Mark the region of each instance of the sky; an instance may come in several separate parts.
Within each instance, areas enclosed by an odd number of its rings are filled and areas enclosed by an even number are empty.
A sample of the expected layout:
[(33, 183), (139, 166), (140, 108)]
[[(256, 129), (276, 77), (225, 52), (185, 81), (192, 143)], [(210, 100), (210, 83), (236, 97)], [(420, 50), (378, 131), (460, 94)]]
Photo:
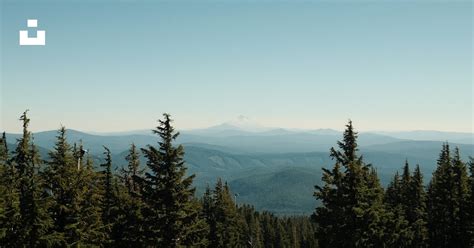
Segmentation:
[[(171, 113), (179, 129), (201, 128), (218, 124), (244, 115), (264, 126), (307, 129), (328, 128), (342, 129), (349, 118), (359, 130), (431, 130), (473, 132), (473, 30), (471, 1), (258, 1), (133, 1), (73, 1), (47, 1), (1, 0), (0, 131), (17, 132), (22, 128), (18, 118), (25, 109), (30, 109), (31, 131), (58, 129), (60, 125), (83, 131), (109, 132), (153, 128), (163, 112)], [(38, 19), (38, 29), (46, 30), (46, 46), (18, 46), (18, 30), (36, 31), (25, 26), (28, 18)]]

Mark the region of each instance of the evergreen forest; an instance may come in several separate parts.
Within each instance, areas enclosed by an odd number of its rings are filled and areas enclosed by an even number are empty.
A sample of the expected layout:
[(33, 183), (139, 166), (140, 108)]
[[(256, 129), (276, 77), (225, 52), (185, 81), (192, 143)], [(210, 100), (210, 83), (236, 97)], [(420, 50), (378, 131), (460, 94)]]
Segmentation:
[(425, 180), (419, 165), (400, 160), (403, 169), (394, 174), (388, 186), (382, 186), (376, 167), (366, 162), (359, 150), (358, 135), (350, 120), (347, 124), (341, 140), (330, 149), (331, 164), (325, 165), (320, 184), (314, 186), (314, 195), (303, 196), (318, 200), (311, 215), (283, 215), (257, 209), (251, 205), (237, 202), (235, 193), (226, 181), (219, 178), (206, 187), (204, 194), (197, 194), (194, 182), (196, 175), (187, 172), (184, 147), (175, 142), (180, 133), (175, 130), (170, 114), (164, 114), (153, 131), (157, 142), (141, 148), (132, 143), (125, 158), (126, 164), (118, 169), (106, 144), (103, 148), (103, 158), (99, 164), (89, 156), (81, 142), (68, 143), (68, 130), (62, 126), (57, 132), (54, 147), (46, 156), (41, 156), (29, 127), (30, 121), (26, 110), (19, 119), (23, 130), (19, 139), (11, 141), (4, 134), (0, 139), (0, 247), (213, 247), (261, 247), (269, 248), (292, 247), (467, 247), (474, 247), (474, 157), (463, 161), (460, 149), (444, 143), (440, 149), (436, 167), (430, 180)]

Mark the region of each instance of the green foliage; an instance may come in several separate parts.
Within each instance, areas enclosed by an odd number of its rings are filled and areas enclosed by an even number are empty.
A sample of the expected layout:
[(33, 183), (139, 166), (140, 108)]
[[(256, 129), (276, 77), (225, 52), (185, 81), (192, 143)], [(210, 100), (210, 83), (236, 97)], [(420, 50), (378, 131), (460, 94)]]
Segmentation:
[(50, 231), (59, 239), (54, 242), (58, 245), (70, 245), (74, 244), (80, 240), (77, 228), (79, 211), (75, 183), (76, 182), (74, 158), (70, 145), (66, 142), (66, 131), (65, 127), (61, 127), (58, 132), (57, 140), (54, 149), (49, 154), (50, 159), (47, 164), (44, 174), (46, 181), (46, 187), (53, 202), (48, 210), (54, 221), (53, 229)]
[(470, 160), (468, 164), (470, 173), (469, 182), (469, 196), (467, 204), (468, 213), (467, 211), (468, 216), (467, 217), (468, 223), (466, 227), (468, 234), (467, 234), (469, 238), (470, 242), (470, 246), (474, 246), (474, 158), (470, 156)]
[(208, 239), (210, 247), (214, 247), (218, 248), (225, 247), (238, 247), (243, 246), (245, 241), (243, 236), (241, 236), (242, 231), (240, 229), (243, 225), (243, 220), (237, 211), (237, 208), (227, 184), (226, 182), (224, 185), (222, 181), (219, 177), (211, 196), (209, 196), (209, 190), (207, 190), (204, 198), (205, 202), (204, 202), (206, 217), (209, 227), (209, 235)]
[[(132, 143), (127, 155), (123, 155), (127, 165), (116, 174), (113, 169), (112, 152), (106, 147), (100, 169), (94, 167), (93, 160), (80, 142), (71, 146), (67, 141), (65, 128), (61, 127), (46, 164), (40, 159), (38, 150), (28, 129), (29, 121), (26, 111), (21, 117), (23, 131), (13, 152), (9, 152), (5, 133), (0, 139), (0, 247), (256, 247), (260, 248), (305, 247), (472, 247), (474, 243), (474, 158), (465, 164), (458, 148), (451, 151), (448, 144), (443, 145), (433, 177), (426, 193), (420, 168), (418, 164), (412, 173), (407, 160), (400, 175), (397, 171), (384, 193), (375, 169), (358, 154), (357, 135), (349, 121), (342, 141), (338, 142), (339, 149), (331, 149), (331, 157), (335, 162), (331, 169), (323, 169), (322, 186), (316, 186), (315, 195), (321, 202), (312, 216), (279, 216), (269, 212), (259, 212), (249, 205), (237, 205), (235, 198), (241, 196), (232, 193), (231, 188), (219, 178), (212, 190), (209, 186), (200, 201), (196, 197), (193, 185), (194, 175), (188, 176), (183, 147), (173, 145), (178, 135), (172, 126), (170, 116), (166, 114), (154, 132), (159, 136), (158, 145), (141, 149), (147, 161), (147, 169), (141, 167), (139, 149)], [(298, 184), (298, 174), (305, 168), (293, 168), (291, 173), (276, 174), (290, 184)], [(274, 179), (260, 181), (281, 194), (291, 194), (282, 187), (273, 187)], [(262, 198), (268, 192), (253, 184), (236, 184), (236, 186), (262, 191)], [(254, 180), (269, 178), (259, 174)]]
[(105, 151), (104, 152), (105, 158), (105, 162), (99, 166), (105, 169), (101, 170), (103, 191), (102, 206), (102, 217), (103, 223), (107, 225), (110, 224), (111, 218), (112, 213), (115, 201), (115, 197), (113, 187), (112, 163), (110, 150), (104, 146)]
[(9, 161), (9, 156), (7, 142), (4, 132), (0, 141), (0, 196), (2, 196), (0, 199), (0, 243), (6, 246), (14, 246), (18, 235), (17, 230), (18, 230), (17, 226), (19, 221), (19, 206), (18, 191), (15, 184), (16, 182), (15, 169)]
[(4, 132), (0, 141), (0, 217), (0, 244), (3, 244), (7, 247), (13, 247), (17, 245), (19, 241), (17, 238), (19, 234), (20, 215), (19, 208), (19, 195), (16, 168), (12, 165), (6, 139), (5, 133)]
[(260, 216), (251, 205), (243, 205), (238, 208), (239, 214), (242, 218), (244, 222), (244, 224), (241, 229), (241, 238), (243, 239), (243, 243), (247, 244), (247, 246), (259, 248), (263, 247), (262, 229), (260, 221)]
[(427, 202), (428, 212), (428, 220), (430, 247), (469, 247), (469, 242), (470, 236), (467, 229), (470, 223), (464, 223), (468, 220), (467, 215), (469, 210), (467, 209), (468, 193), (469, 195), (467, 169), (465, 165), (460, 159), (459, 150), (455, 148), (454, 157), (451, 156), (451, 152), (448, 144), (444, 144), (438, 160), (438, 167), (434, 173), (428, 188), (428, 198)]
[(412, 175), (410, 171), (408, 161), (406, 161), (403, 168), (403, 172), (401, 177), (396, 173), (392, 181), (387, 188), (385, 195), (385, 201), (389, 215), (389, 222), (391, 226), (389, 230), (393, 230), (394, 238), (394, 245), (401, 247), (426, 247), (427, 238), (426, 219), (426, 200), (422, 176), (418, 165)]
[(382, 240), (381, 219), (384, 215), (383, 202), (382, 204), (383, 191), (378, 180), (375, 170), (372, 170), (370, 165), (364, 163), (362, 157), (357, 154), (358, 149), (357, 144), (357, 134), (354, 130), (350, 120), (343, 135), (343, 141), (338, 142), (339, 150), (331, 148), (331, 156), (336, 162), (332, 170), (324, 169), (322, 181), (325, 183), (322, 187), (316, 186), (315, 197), (322, 201), (322, 206), (316, 208), (313, 218), (318, 226), (316, 231), (321, 247), (374, 247), (379, 245)]
[(167, 247), (198, 246), (205, 243), (205, 223), (200, 214), (201, 213), (200, 204), (194, 197), (195, 188), (192, 187), (194, 175), (186, 176), (186, 169), (183, 158), (184, 153), (182, 145), (174, 147), (173, 142), (179, 135), (171, 125), (170, 115), (164, 114), (164, 120), (159, 120), (159, 126), (153, 132), (159, 136), (158, 148), (150, 145), (145, 149), (141, 149), (147, 159), (147, 165), (150, 172), (145, 174), (145, 178), (141, 180), (143, 189), (142, 198), (145, 203), (144, 214), (148, 217), (145, 221), (145, 230), (146, 235), (144, 243), (151, 246)]
[(136, 197), (140, 194), (140, 189), (139, 178), (143, 177), (144, 171), (140, 165), (140, 156), (139, 152), (133, 143), (130, 148), (129, 153), (126, 157), (126, 160), (128, 163), (126, 167), (122, 168), (121, 173), (121, 178), (122, 182), (126, 187), (129, 193), (130, 194)]
[[(17, 146), (13, 154), (11, 161), (15, 173), (9, 175), (7, 181), (13, 179), (13, 183), (7, 187), (16, 187), (12, 192), (18, 193), (19, 215), (13, 214), (13, 226), (16, 230), (12, 232), (16, 234), (15, 240), (7, 240), (7, 242), (12, 241), (12, 244), (24, 244), (31, 247), (43, 245), (47, 245), (52, 237), (47, 232), (48, 228), (52, 225), (52, 220), (46, 211), (48, 200), (42, 190), (42, 179), (38, 173), (42, 162), (35, 146), (32, 141), (32, 136), (28, 129), (30, 120), (27, 116), (27, 111), (25, 111), (20, 118), (23, 125), (23, 135), (17, 142)], [(11, 202), (11, 207), (16, 208), (15, 202)], [(14, 209), (9, 209), (15, 211)]]
[[(92, 159), (88, 156), (85, 161), (80, 163), (80, 169), (78, 176), (78, 182), (77, 186), (81, 196), (80, 203), (79, 223), (78, 228), (80, 231), (80, 242), (77, 243), (78, 246), (98, 246), (102, 245), (104, 240), (106, 240), (106, 230), (102, 221), (102, 210), (101, 206), (102, 198), (101, 190), (102, 182), (100, 174), (94, 170)], [(81, 154), (80, 161), (84, 161)]]
[(413, 239), (410, 247), (426, 247), (428, 238), (426, 206), (426, 193), (424, 188), (423, 177), (420, 169), (418, 165), (417, 165), (408, 185), (406, 196), (406, 200), (405, 215), (411, 226), (411, 230), (413, 233)]
[(78, 148), (75, 144), (73, 150), (66, 138), (66, 131), (65, 127), (60, 127), (54, 149), (49, 154), (50, 159), (48, 162), (43, 174), (46, 182), (45, 187), (52, 201), (48, 209), (49, 214), (54, 219), (54, 224), (50, 231), (54, 238), (51, 243), (58, 246), (69, 246), (96, 245), (100, 243), (104, 237), (102, 223), (100, 219), (100, 215), (101, 209), (99, 205), (100, 200), (99, 183), (97, 174), (93, 168), (92, 162), (89, 158), (84, 162), (83, 156), (84, 156), (82, 144)]
[(115, 180), (114, 186), (116, 199), (116, 204), (115, 217), (112, 235), (112, 239), (114, 240), (113, 246), (124, 247), (139, 247), (142, 245), (144, 238), (143, 225), (144, 219), (143, 212), (144, 204), (141, 197), (141, 190), (139, 182), (140, 179), (143, 175), (144, 171), (140, 166), (140, 157), (135, 145), (133, 143), (126, 158), (128, 165), (122, 169), (119, 176), (121, 182)]

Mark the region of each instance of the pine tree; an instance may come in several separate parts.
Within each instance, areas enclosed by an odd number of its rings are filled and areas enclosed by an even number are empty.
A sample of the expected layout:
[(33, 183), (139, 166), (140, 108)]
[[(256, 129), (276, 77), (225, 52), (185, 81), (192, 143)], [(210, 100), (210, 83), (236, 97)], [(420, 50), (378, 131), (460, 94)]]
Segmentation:
[(411, 247), (425, 247), (426, 245), (427, 234), (426, 225), (426, 214), (425, 195), (421, 172), (418, 165), (412, 177), (409, 167), (408, 161), (405, 161), (401, 178), (400, 178), (397, 171), (394, 178), (387, 188), (385, 196), (385, 200), (388, 210), (392, 212), (389, 221), (393, 227), (390, 228), (395, 236), (393, 238), (396, 246)]
[(6, 138), (6, 133), (4, 132), (3, 131), (2, 136), (0, 139), (0, 165), (2, 166), (6, 166), (8, 161), (9, 156), (7, 139)]
[(126, 160), (128, 163), (126, 168), (121, 168), (122, 180), (127, 188), (129, 193), (136, 196), (140, 194), (140, 190), (139, 179), (143, 177), (144, 171), (140, 166), (140, 157), (139, 152), (133, 142), (129, 150), (129, 154), (126, 156)]
[(291, 247), (291, 243), (290, 241), (289, 234), (285, 228), (283, 223), (282, 223), (281, 219), (277, 218), (273, 218), (273, 225), (275, 228), (276, 239), (274, 241), (274, 247), (279, 248), (287, 247)]
[(239, 215), (241, 215), (245, 221), (245, 226), (242, 231), (242, 237), (244, 241), (246, 241), (248, 247), (260, 248), (263, 247), (261, 234), (261, 230), (260, 219), (259, 215), (252, 206), (246, 204), (242, 204), (238, 209), (239, 211)]
[(426, 219), (427, 219), (426, 198), (426, 194), (424, 188), (423, 177), (419, 165), (417, 165), (409, 183), (406, 195), (407, 203), (405, 211), (406, 211), (405, 215), (410, 224), (413, 235), (413, 239), (410, 246), (413, 247), (426, 247), (427, 245), (428, 233)]
[(61, 240), (57, 241), (62, 245), (70, 245), (74, 244), (80, 240), (76, 227), (78, 223), (78, 214), (79, 209), (75, 208), (77, 202), (74, 184), (75, 184), (75, 171), (73, 171), (75, 165), (71, 148), (66, 139), (66, 131), (65, 127), (61, 127), (58, 131), (58, 134), (55, 146), (49, 154), (50, 159), (48, 162), (48, 166), (45, 170), (45, 174), (47, 189), (50, 193), (53, 203), (50, 207), (49, 211), (54, 221), (53, 234)]
[(450, 151), (448, 144), (444, 144), (438, 160), (438, 167), (434, 173), (428, 188), (428, 219), (429, 229), (430, 247), (448, 247), (451, 241), (451, 237), (449, 235), (452, 226), (450, 226), (452, 213), (450, 204), (451, 204), (452, 189), (451, 180), (453, 172), (452, 171)]
[(300, 220), (298, 226), (302, 229), (299, 231), (300, 235), (300, 246), (303, 248), (315, 248), (319, 247), (316, 239), (314, 234), (315, 232), (315, 226), (312, 222), (310, 218), (309, 218), (305, 216), (304, 217), (300, 217), (296, 218)]
[[(112, 187), (113, 191), (113, 206), (110, 212), (109, 218), (110, 228), (109, 236), (110, 240), (110, 247), (131, 247), (130, 237), (132, 235), (129, 233), (130, 229), (127, 222), (128, 213), (126, 212), (129, 208), (130, 202), (130, 196), (125, 185), (120, 183), (118, 177), (113, 177)], [(134, 233), (139, 234), (139, 231)], [(139, 242), (137, 245), (140, 246)]]
[(150, 145), (142, 151), (147, 159), (147, 166), (151, 172), (145, 174), (144, 180), (141, 180), (143, 189), (142, 196), (146, 205), (144, 214), (148, 217), (145, 222), (146, 229), (145, 231), (146, 235), (145, 245), (163, 247), (199, 246), (204, 243), (205, 229), (205, 222), (201, 217), (201, 211), (199, 201), (193, 197), (195, 190), (192, 186), (194, 175), (186, 176), (186, 168), (183, 158), (184, 152), (182, 146), (174, 147), (173, 142), (179, 134), (174, 131), (169, 114), (164, 114), (164, 120), (159, 120), (159, 126), (153, 132), (159, 136), (158, 148)]
[(467, 182), (468, 182), (466, 167), (460, 159), (458, 150), (455, 151), (454, 159), (451, 155), (448, 144), (444, 144), (438, 160), (438, 166), (433, 176), (428, 188), (428, 222), (430, 243), (430, 247), (469, 247), (466, 240), (467, 232), (465, 229), (467, 224), (462, 222), (467, 220), (465, 216), (466, 210), (462, 210), (462, 206), (466, 205), (468, 192)]
[(331, 148), (331, 156), (336, 162), (332, 171), (324, 169), (322, 181), (326, 184), (322, 187), (316, 186), (316, 190), (315, 194), (316, 198), (322, 201), (322, 206), (316, 208), (316, 211), (313, 216), (313, 220), (318, 224), (317, 233), (321, 247), (364, 247), (375, 246), (382, 242), (382, 231), (380, 231), (380, 219), (383, 215), (383, 191), (378, 180), (375, 170), (372, 170), (370, 165), (365, 164), (361, 156), (357, 155), (357, 134), (354, 130), (350, 120), (343, 135), (343, 141), (338, 142), (339, 150)]
[(271, 213), (264, 211), (261, 216), (262, 236), (263, 240), (263, 244), (265, 248), (274, 248), (275, 246), (274, 244), (277, 238), (277, 236), (273, 220), (274, 216)]
[(101, 204), (102, 218), (102, 222), (104, 225), (104, 229), (106, 237), (102, 243), (106, 246), (113, 246), (114, 239), (122, 238), (121, 237), (122, 232), (118, 226), (122, 223), (119, 223), (120, 216), (120, 202), (117, 193), (121, 193), (119, 188), (112, 172), (112, 156), (110, 151), (111, 150), (104, 146), (104, 153), (105, 159), (104, 163), (99, 165), (104, 169), (101, 171), (102, 191)]
[(116, 221), (115, 226), (119, 226), (119, 230), (114, 230), (116, 236), (121, 238), (119, 240), (115, 239), (114, 246), (127, 247), (137, 247), (142, 245), (144, 235), (142, 223), (144, 217), (142, 213), (143, 207), (143, 203), (141, 197), (141, 191), (139, 181), (139, 179), (143, 177), (144, 170), (140, 168), (139, 152), (133, 143), (130, 148), (129, 153), (126, 157), (128, 164), (126, 167), (121, 169), (121, 174), (120, 178), (122, 184), (116, 186), (117, 203), (119, 219)]
[[(77, 246), (101, 246), (107, 238), (106, 231), (102, 222), (102, 211), (101, 207), (102, 197), (102, 189), (101, 191), (102, 184), (101, 175), (94, 170), (93, 161), (89, 156), (84, 160), (84, 154), (80, 153), (81, 159), (78, 161), (85, 161), (80, 163), (79, 180), (78, 187), (81, 193), (80, 209), (79, 218), (81, 221), (77, 228), (80, 229), (80, 241)], [(79, 149), (80, 151), (82, 148), (82, 144)]]
[(215, 236), (216, 224), (214, 220), (214, 203), (213, 194), (211, 189), (209, 185), (207, 183), (205, 190), (205, 191), (201, 199), (201, 205), (202, 207), (201, 214), (206, 223), (206, 231), (205, 229), (206, 240), (204, 244), (203, 242), (203, 246), (210, 247), (211, 240), (215, 240), (216, 238)]
[(4, 131), (0, 140), (0, 244), (2, 244), (6, 247), (13, 247), (18, 246), (18, 235), (19, 237), (18, 228), (20, 219), (19, 206), (19, 195), (18, 193), (15, 167), (10, 163), (9, 152), (5, 133)]
[(337, 160), (332, 171), (322, 167), (323, 173), (322, 181), (325, 183), (323, 187), (315, 186), (316, 190), (314, 196), (322, 202), (323, 207), (317, 207), (315, 213), (311, 216), (318, 226), (316, 233), (321, 247), (343, 247), (344, 245), (342, 237), (345, 234), (342, 232), (345, 225), (344, 218), (345, 210), (344, 201), (346, 196), (343, 195), (342, 188), (342, 179), (345, 175), (340, 170), (340, 164)]
[(0, 241), (2, 241), (5, 236), (8, 229), (7, 227), (6, 212), (6, 199), (5, 195), (8, 193), (7, 186), (3, 181), (4, 177), (6, 177), (6, 173), (5, 172), (7, 168), (7, 163), (8, 155), (6, 143), (5, 133), (2, 134), (4, 135), (0, 139), (0, 194)]
[(303, 245), (299, 243), (302, 241), (301, 240), (300, 235), (298, 232), (297, 222), (296, 224), (292, 219), (288, 218), (286, 223), (288, 232), (290, 235), (290, 241), (291, 247), (300, 247)]
[(103, 169), (102, 174), (103, 188), (102, 209), (102, 220), (105, 225), (111, 225), (112, 208), (114, 207), (114, 203), (115, 199), (113, 187), (112, 163), (110, 150), (104, 146), (105, 151), (104, 152), (105, 158), (105, 162), (100, 165)]
[(408, 179), (410, 175), (406, 164), (401, 178), (397, 170), (392, 180), (389, 184), (385, 193), (384, 199), (386, 206), (386, 212), (384, 218), (384, 225), (387, 229), (391, 230), (390, 233), (385, 233), (387, 244), (392, 247), (406, 247), (410, 244), (412, 237), (409, 227), (409, 223), (406, 219), (404, 201), (406, 185), (403, 184), (411, 179)]
[(470, 241), (470, 247), (474, 246), (474, 157), (469, 157), (470, 160), (468, 164), (470, 173), (469, 180), (469, 197), (467, 205), (468, 212), (468, 216), (467, 218), (468, 222), (467, 227), (468, 234), (467, 234)]
[[(209, 235), (209, 246), (218, 248), (227, 247), (234, 247), (243, 246), (242, 243), (247, 242), (241, 235), (240, 227), (243, 225), (243, 220), (241, 220), (227, 184), (224, 184), (220, 178), (219, 178), (213, 191), (210, 206), (205, 206), (205, 208), (209, 208), (210, 216), (207, 217), (210, 230)], [(209, 197), (206, 194), (205, 197)]]
[(407, 212), (410, 198), (410, 187), (412, 180), (412, 178), (409, 165), (408, 160), (405, 160), (405, 163), (403, 169), (402, 175), (400, 179), (400, 204), (402, 205), (404, 212)]
[(454, 154), (452, 159), (453, 169), (453, 219), (454, 233), (453, 238), (456, 243), (453, 243), (458, 247), (470, 247), (469, 233), (468, 229), (469, 223), (468, 207), (469, 197), (469, 182), (466, 164), (461, 160), (460, 152), (458, 146), (454, 150)]
[(20, 118), (23, 124), (23, 135), (17, 142), (17, 146), (13, 154), (12, 161), (15, 167), (17, 174), (16, 180), (18, 181), (19, 203), (19, 214), (20, 219), (18, 227), (18, 235), (17, 240), (21, 246), (27, 246), (31, 247), (49, 244), (53, 237), (47, 233), (48, 229), (52, 225), (52, 221), (46, 210), (47, 204), (47, 200), (42, 191), (42, 183), (38, 173), (41, 163), (38, 152), (32, 141), (32, 136), (28, 129), (30, 120), (27, 116), (27, 111), (25, 111)]
[(398, 171), (397, 171), (394, 176), (392, 180), (387, 187), (385, 194), (385, 201), (388, 206), (392, 208), (396, 208), (401, 202), (401, 190), (402, 192), (401, 186), (401, 182), (400, 177)]
[(67, 140), (67, 132), (65, 127), (61, 127), (58, 131), (57, 139), (53, 150), (49, 152), (50, 159), (44, 172), (44, 176), (46, 180), (46, 187), (54, 203), (49, 207), (49, 211), (54, 221), (54, 225), (51, 231), (56, 239), (55, 246), (80, 246), (97, 245), (104, 239), (101, 220), (99, 219), (100, 213), (98, 179), (92, 166), (92, 162), (89, 158), (84, 162), (85, 151), (82, 144), (71, 147)]

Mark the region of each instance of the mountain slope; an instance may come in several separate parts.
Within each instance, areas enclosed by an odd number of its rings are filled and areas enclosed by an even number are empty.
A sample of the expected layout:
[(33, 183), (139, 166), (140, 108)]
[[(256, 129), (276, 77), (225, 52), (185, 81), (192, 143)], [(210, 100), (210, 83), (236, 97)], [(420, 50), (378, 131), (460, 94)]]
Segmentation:
[(316, 205), (316, 200), (312, 197), (315, 185), (320, 183), (321, 174), (321, 170), (316, 168), (311, 169), (307, 168), (291, 167), (293, 168), (286, 168), (270, 173), (253, 175), (233, 180), (229, 184), (233, 193), (238, 195), (236, 197), (238, 203), (250, 203), (260, 210), (267, 210), (275, 213), (291, 215), (300, 214), (307, 214), (311, 213)]
[[(203, 136), (183, 133), (177, 141), (185, 146), (185, 157), (189, 174), (196, 174), (194, 182), (198, 195), (202, 193), (207, 185), (213, 185), (218, 177), (229, 182), (233, 191), (238, 194), (238, 201), (255, 205), (259, 210), (269, 210), (276, 213), (285, 214), (306, 213), (311, 212), (316, 203), (312, 195), (315, 184), (320, 182), (321, 174), (321, 167), (331, 168), (334, 163), (329, 156), (329, 148), (335, 145), (340, 136), (332, 130), (323, 130), (310, 133), (281, 130), (274, 130), (256, 134), (248, 132), (244, 135), (226, 136)], [(443, 141), (424, 141), (402, 140), (387, 136), (361, 132), (359, 140), (361, 145), (360, 152), (367, 163), (371, 163), (376, 168), (382, 183), (386, 186), (395, 171), (401, 169), (406, 158), (412, 166), (420, 164), (426, 183), (430, 179)], [(133, 141), (139, 149), (149, 144), (156, 145), (157, 137), (150, 135), (116, 135), (109, 136), (93, 135), (69, 129), (68, 138), (70, 142), (82, 141), (97, 165), (102, 162), (103, 144), (112, 149), (114, 166), (116, 170), (127, 164), (125, 160), (130, 145)], [(56, 131), (34, 133), (34, 141), (39, 147), (43, 159), (48, 159), (48, 151), (54, 146)], [(452, 147), (458, 146), (464, 159), (474, 155), (474, 145), (459, 144), (451, 143)], [(8, 142), (12, 144), (19, 135), (15, 134), (7, 134)], [(145, 158), (141, 156), (142, 165), (145, 166)], [(14, 144), (10, 146), (10, 151), (14, 150)]]

